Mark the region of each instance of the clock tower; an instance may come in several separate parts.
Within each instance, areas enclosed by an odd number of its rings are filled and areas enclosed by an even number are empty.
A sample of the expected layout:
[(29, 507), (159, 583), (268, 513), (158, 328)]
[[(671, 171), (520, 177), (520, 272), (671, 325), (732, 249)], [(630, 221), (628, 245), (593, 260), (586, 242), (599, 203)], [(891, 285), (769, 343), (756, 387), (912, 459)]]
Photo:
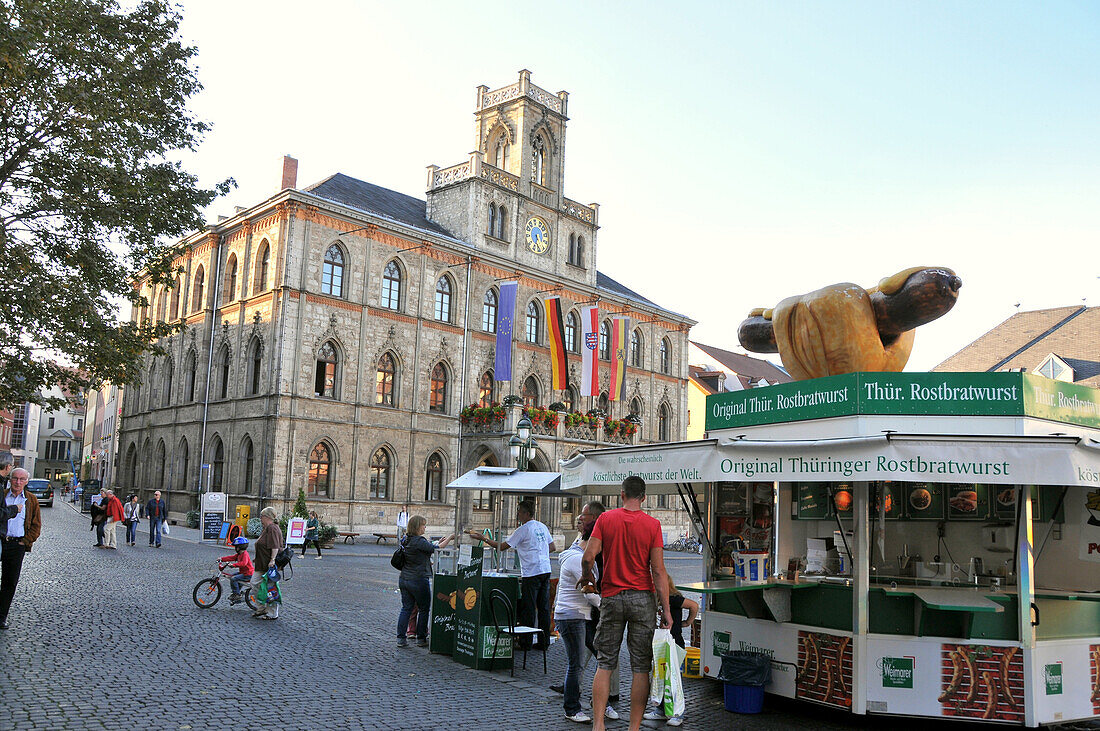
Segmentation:
[(531, 83), (531, 72), (522, 70), (516, 83), (493, 90), (481, 85), (476, 89), (474, 150), (467, 161), (445, 168), (428, 166), (427, 217), (475, 247), (514, 259), (520, 267), (538, 270), (560, 279), (596, 285), (595, 253), (598, 224), (598, 204), (581, 204), (565, 197), (563, 186), (568, 93), (562, 90), (555, 95)]

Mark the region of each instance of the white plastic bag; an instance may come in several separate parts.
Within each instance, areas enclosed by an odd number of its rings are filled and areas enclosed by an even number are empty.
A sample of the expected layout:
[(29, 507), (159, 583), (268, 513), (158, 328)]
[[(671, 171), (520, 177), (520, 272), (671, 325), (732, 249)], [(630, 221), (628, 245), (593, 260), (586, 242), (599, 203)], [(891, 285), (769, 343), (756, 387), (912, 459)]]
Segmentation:
[(169, 524), (165, 521), (166, 522), (162, 522), (161, 531), (163, 535), (168, 536), (170, 532)]
[(662, 709), (666, 717), (684, 714), (685, 704), (680, 668), (686, 656), (686, 650), (679, 647), (672, 638), (670, 630), (658, 629), (654, 632), (653, 647), (653, 664), (651, 672), (651, 685), (649, 703)]

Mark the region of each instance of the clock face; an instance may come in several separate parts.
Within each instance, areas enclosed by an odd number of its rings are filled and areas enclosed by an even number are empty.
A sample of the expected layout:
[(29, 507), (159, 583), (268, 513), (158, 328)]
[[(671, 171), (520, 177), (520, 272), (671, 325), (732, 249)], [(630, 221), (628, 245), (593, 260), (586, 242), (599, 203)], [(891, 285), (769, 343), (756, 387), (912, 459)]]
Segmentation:
[(548, 225), (544, 220), (537, 216), (533, 216), (526, 222), (525, 233), (527, 246), (532, 252), (541, 254), (547, 251), (549, 244), (549, 229)]

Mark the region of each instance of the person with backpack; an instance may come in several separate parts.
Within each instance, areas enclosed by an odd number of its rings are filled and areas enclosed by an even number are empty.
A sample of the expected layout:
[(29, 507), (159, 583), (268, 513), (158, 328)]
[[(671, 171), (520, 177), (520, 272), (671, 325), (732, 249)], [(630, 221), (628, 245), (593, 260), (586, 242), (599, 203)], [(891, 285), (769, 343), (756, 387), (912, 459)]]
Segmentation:
[(416, 514), (409, 519), (406, 536), (391, 563), (396, 567), (400, 564), (399, 586), (402, 602), (402, 607), (399, 614), (397, 632), (397, 647), (408, 647), (406, 632), (414, 606), (418, 608), (416, 635), (416, 646), (425, 647), (429, 644), (427, 639), (431, 597), (432, 555), (437, 549), (446, 547), (454, 538), (454, 534), (449, 535), (437, 544), (424, 537), (426, 518)]

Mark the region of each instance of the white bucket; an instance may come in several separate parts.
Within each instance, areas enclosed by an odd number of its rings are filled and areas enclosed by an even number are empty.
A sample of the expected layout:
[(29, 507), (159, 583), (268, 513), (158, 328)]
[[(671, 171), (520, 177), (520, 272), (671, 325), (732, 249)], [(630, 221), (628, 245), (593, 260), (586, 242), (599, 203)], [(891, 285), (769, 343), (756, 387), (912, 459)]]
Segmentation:
[(768, 551), (758, 550), (747, 550), (734, 553), (736, 573), (741, 582), (747, 584), (762, 583), (768, 580), (770, 573), (770, 556)]

